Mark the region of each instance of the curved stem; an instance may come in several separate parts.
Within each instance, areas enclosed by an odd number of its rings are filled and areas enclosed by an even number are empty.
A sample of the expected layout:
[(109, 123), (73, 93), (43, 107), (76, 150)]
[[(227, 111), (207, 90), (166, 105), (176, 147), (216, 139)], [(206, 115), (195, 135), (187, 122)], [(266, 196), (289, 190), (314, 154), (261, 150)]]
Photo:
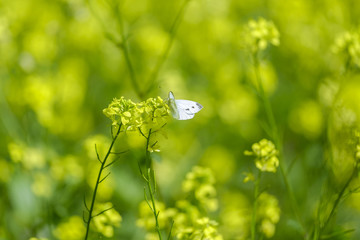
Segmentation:
[(121, 14), (120, 13), (119, 7), (116, 7), (117, 11), (115, 13), (120, 25), (119, 32), (120, 30), (121, 39), (121, 43), (116, 45), (122, 50), (122, 51), (129, 71), (131, 83), (136, 93), (141, 100), (143, 98), (143, 94), (138, 83), (132, 62), (130, 58), (129, 50), (126, 35), (125, 37), (124, 25)]
[(113, 139), (109, 148), (103, 160), (102, 162), (101, 160), (101, 165), (96, 182), (92, 198), (91, 205), (90, 205), (88, 218), (86, 222), (87, 226), (86, 227), (86, 231), (85, 238), (83, 239), (87, 240), (90, 228), (90, 223), (92, 218), (93, 218), (92, 214), (94, 207), (95, 202), (98, 188), (99, 185), (104, 179), (105, 178), (101, 179), (101, 175), (103, 170), (106, 165), (105, 164), (110, 154), (114, 144), (120, 132), (122, 124), (121, 125), (120, 123), (119, 128), (115, 136), (113, 136)]
[(335, 201), (330, 213), (328, 217), (324, 223), (320, 228), (319, 232), (319, 236), (321, 236), (321, 233), (326, 227), (329, 223), (331, 219), (335, 213), (336, 210), (345, 192), (345, 191), (351, 182), (355, 175), (356, 177), (357, 173), (357, 168), (355, 167), (351, 175), (344, 185), (340, 192), (339, 193)]
[(170, 38), (167, 44), (164, 49), (163, 53), (162, 54), (159, 58), (149, 78), (148, 82), (149, 86), (147, 88), (145, 92), (145, 95), (150, 92), (153, 87), (157, 77), (164, 63), (168, 56), (175, 38), (176, 34), (176, 33), (181, 22), (187, 5), (190, 1), (191, 0), (185, 0), (182, 5), (173, 22), (169, 31), (170, 35)]
[(120, 36), (120, 40), (117, 40), (114, 35), (110, 33), (105, 24), (95, 10), (90, 2), (90, 0), (87, 0), (90, 9), (92, 13), (100, 24), (105, 35), (110, 41), (122, 51), (124, 56), (125, 60), (130, 76), (130, 80), (135, 92), (140, 99), (142, 99), (143, 95), (136, 78), (136, 76), (133, 65), (131, 61), (129, 52), (128, 48), (127, 39), (125, 35), (124, 26), (122, 18), (120, 12), (118, 3), (114, 5), (116, 6), (111, 6), (109, 7), (113, 10), (113, 14), (117, 17), (120, 26), (119, 28)]

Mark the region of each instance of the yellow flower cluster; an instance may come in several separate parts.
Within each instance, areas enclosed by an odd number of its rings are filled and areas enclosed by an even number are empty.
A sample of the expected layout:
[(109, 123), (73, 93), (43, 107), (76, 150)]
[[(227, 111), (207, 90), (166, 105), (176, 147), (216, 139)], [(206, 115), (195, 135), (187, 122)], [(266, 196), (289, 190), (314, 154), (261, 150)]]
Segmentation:
[[(92, 220), (96, 231), (99, 232), (104, 235), (104, 236), (109, 238), (114, 236), (114, 227), (120, 227), (120, 224), (122, 220), (122, 218), (118, 212), (113, 208), (111, 202), (106, 202), (108, 203), (98, 204), (96, 206), (95, 216)], [(101, 213), (100, 215), (96, 216), (96, 214), (98, 214)]]
[[(164, 203), (160, 202), (156, 202), (156, 207), (159, 212), (158, 220), (161, 230), (169, 229), (171, 221), (174, 220), (174, 225), (171, 233), (179, 240), (198, 240), (202, 239), (215, 240), (222, 240), (222, 236), (217, 231), (217, 223), (203, 215), (203, 208), (212, 211), (217, 209), (217, 199), (215, 199), (216, 191), (213, 185), (215, 180), (210, 169), (207, 169), (197, 166), (193, 168), (192, 172), (188, 173), (183, 183), (183, 191), (189, 195), (194, 197), (194, 203), (187, 200), (178, 200), (176, 203), (174, 208), (166, 208)], [(157, 234), (154, 234), (155, 226), (155, 220), (152, 212), (146, 202), (145, 200), (139, 205), (140, 214), (140, 218), (137, 222), (138, 226), (145, 228), (148, 232), (146, 236), (146, 240), (158, 239)]]
[(278, 200), (273, 196), (265, 192), (259, 196), (258, 203), (258, 207), (257, 218), (259, 222), (259, 229), (267, 238), (271, 238), (274, 235), (275, 231), (275, 226), (277, 222), (278, 224), (280, 217), (280, 210)]
[(255, 53), (265, 49), (269, 44), (276, 46), (280, 45), (280, 38), (279, 40), (280, 35), (278, 29), (277, 29), (272, 21), (268, 21), (262, 18), (261, 18), (256, 21), (254, 20), (250, 20), (247, 25), (245, 29), (244, 36), (245, 41), (249, 48)]
[(43, 168), (46, 164), (46, 158), (43, 150), (39, 148), (35, 148), (26, 146), (24, 143), (18, 143), (12, 142), (8, 144), (8, 150), (12, 161), (16, 163), (21, 163), (21, 164), (25, 169), (30, 170)]
[(336, 53), (340, 53), (344, 55), (347, 60), (349, 64), (353, 65), (360, 66), (360, 37), (359, 33), (355, 32), (345, 32), (336, 39), (333, 47), (333, 51)]
[(55, 237), (60, 240), (70, 240), (68, 239), (78, 240), (83, 239), (85, 235), (85, 227), (82, 218), (78, 216), (71, 216), (68, 221), (60, 224), (55, 228), (53, 232)]
[(183, 240), (201, 240), (205, 239), (212, 240), (221, 240), (224, 238), (218, 233), (217, 228), (218, 223), (206, 217), (204, 217), (197, 220), (194, 227), (190, 227), (183, 229), (183, 231), (177, 234), (177, 238)]
[(200, 204), (202, 206), (211, 211), (217, 210), (218, 206), (218, 202), (216, 198), (216, 191), (214, 186), (215, 180), (213, 174), (209, 168), (205, 168), (198, 166), (194, 166), (192, 171), (187, 174), (182, 186), (184, 193), (193, 193), (195, 198)]
[(274, 144), (270, 141), (266, 139), (262, 139), (261, 141), (252, 145), (252, 151), (245, 151), (244, 154), (250, 156), (254, 156), (256, 157), (255, 162), (256, 167), (261, 171), (266, 172), (276, 172), (276, 170), (279, 165), (278, 152), (276, 149)]
[(159, 97), (155, 98), (150, 98), (145, 101), (139, 103), (135, 103), (128, 99), (122, 97), (119, 99), (115, 98), (103, 112), (107, 117), (111, 119), (114, 126), (122, 124), (124, 128), (129, 131), (136, 130), (141, 127), (144, 127), (148, 129), (153, 128), (159, 128), (166, 124), (170, 116), (170, 108), (163, 99)]

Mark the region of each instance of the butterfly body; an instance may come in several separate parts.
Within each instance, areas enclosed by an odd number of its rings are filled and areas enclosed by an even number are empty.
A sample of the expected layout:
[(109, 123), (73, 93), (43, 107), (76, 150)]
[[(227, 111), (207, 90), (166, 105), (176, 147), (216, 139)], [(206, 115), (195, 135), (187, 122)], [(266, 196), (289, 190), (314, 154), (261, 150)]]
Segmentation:
[(200, 111), (203, 107), (202, 105), (194, 101), (186, 100), (179, 100), (175, 99), (174, 95), (170, 90), (168, 99), (169, 101), (169, 106), (170, 106), (173, 117), (178, 120), (185, 120), (192, 119), (195, 115), (196, 113)]

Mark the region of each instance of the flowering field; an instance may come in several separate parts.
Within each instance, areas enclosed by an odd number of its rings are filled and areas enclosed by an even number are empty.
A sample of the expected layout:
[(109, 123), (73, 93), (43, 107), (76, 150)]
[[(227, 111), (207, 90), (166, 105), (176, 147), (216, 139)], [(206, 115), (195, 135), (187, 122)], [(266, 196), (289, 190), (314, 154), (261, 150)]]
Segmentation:
[(257, 0), (247, 1), (225, 0), (4, 0), (0, 5), (0, 240), (72, 240), (113, 239), (136, 240), (254, 240), (277, 239), (331, 240), (360, 239), (360, 5), (354, 0)]

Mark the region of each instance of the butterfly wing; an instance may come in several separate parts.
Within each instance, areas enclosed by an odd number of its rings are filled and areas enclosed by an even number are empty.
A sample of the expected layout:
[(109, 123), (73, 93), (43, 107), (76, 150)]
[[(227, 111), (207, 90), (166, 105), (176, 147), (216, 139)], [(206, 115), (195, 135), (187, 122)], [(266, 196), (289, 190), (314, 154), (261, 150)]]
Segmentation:
[(175, 102), (179, 115), (178, 121), (179, 120), (187, 120), (193, 118), (195, 114), (196, 113), (198, 112), (203, 108), (202, 105), (196, 102), (188, 100), (175, 100)]
[(196, 114), (192, 114), (188, 113), (181, 109), (180, 111), (179, 109), (179, 118), (178, 116), (177, 120), (187, 120), (192, 119), (195, 115)]
[(171, 113), (172, 113), (173, 118), (178, 119), (180, 118), (178, 109), (176, 105), (175, 98), (172, 92), (170, 90), (169, 94), (168, 101)]
[(186, 100), (175, 100), (175, 102), (178, 107), (179, 108), (183, 109), (187, 112), (193, 114), (194, 114), (200, 111), (203, 107), (202, 105), (194, 101)]
[(168, 99), (169, 106), (172, 113), (173, 117), (174, 118), (178, 120), (186, 120), (191, 119), (194, 117), (195, 113), (199, 112), (203, 107), (202, 105), (196, 102), (188, 100), (176, 100), (173, 93), (170, 90), (169, 94)]

